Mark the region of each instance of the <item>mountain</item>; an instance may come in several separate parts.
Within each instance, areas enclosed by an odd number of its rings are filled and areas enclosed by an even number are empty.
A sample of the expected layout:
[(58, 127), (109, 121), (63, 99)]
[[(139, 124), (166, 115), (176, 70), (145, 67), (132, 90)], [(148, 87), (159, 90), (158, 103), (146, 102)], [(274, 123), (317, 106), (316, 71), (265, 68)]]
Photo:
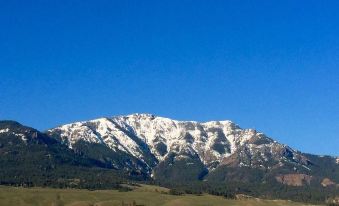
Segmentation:
[[(311, 185), (311, 182), (320, 185), (323, 178), (328, 178), (332, 182), (339, 183), (339, 173), (337, 159), (328, 156), (322, 157), (302, 153), (276, 141), (262, 133), (252, 129), (243, 129), (231, 121), (214, 121), (202, 123), (191, 121), (179, 121), (150, 114), (132, 114), (132, 115), (104, 118), (68, 124), (48, 130), (47, 134), (62, 142), (70, 148), (79, 150), (78, 143), (82, 142), (88, 144), (101, 145), (114, 153), (120, 152), (131, 159), (139, 159), (139, 163), (134, 165), (134, 169), (152, 177), (156, 180), (181, 181), (218, 179), (233, 170), (237, 171), (241, 168), (255, 170), (262, 178), (255, 177), (260, 182), (267, 181), (268, 176), (278, 183), (295, 186)], [(237, 172), (230, 174), (233, 180), (246, 181), (254, 181), (249, 178), (243, 177)], [(116, 165), (112, 154), (106, 163)], [(332, 168), (324, 175), (318, 170), (325, 170), (322, 166)]]
[(152, 115), (148, 114), (133, 114), (133, 115), (104, 118), (88, 121), (72, 123), (48, 130), (48, 134), (60, 140), (72, 148), (80, 141), (84, 141), (90, 143), (96, 143), (104, 145), (113, 151), (122, 151), (129, 155), (139, 159), (150, 169), (170, 156), (174, 154), (177, 158), (196, 157), (202, 162), (207, 169), (212, 170), (220, 165), (245, 166), (260, 168), (267, 168), (292, 162), (299, 166), (306, 168), (309, 163), (307, 158), (300, 153), (285, 145), (279, 143), (264, 135), (264, 134), (252, 129), (242, 129), (237, 125), (230, 121), (215, 121), (203, 123), (188, 121), (178, 121)]
[(237, 194), (244, 194), (266, 198), (278, 198), (314, 202), (323, 202), (330, 197), (334, 198), (339, 195), (339, 158), (328, 156), (320, 156), (303, 153), (278, 142), (262, 133), (252, 129), (243, 129), (231, 121), (212, 121), (203, 123), (192, 121), (179, 121), (148, 114), (132, 114), (72, 123), (64, 125), (41, 132), (12, 121), (0, 121), (0, 184), (28, 185), (87, 188), (119, 188), (120, 183), (140, 181), (145, 183), (158, 184), (175, 189), (175, 194), (208, 192), (208, 193), (233, 197)]
[(119, 187), (119, 183), (125, 177), (138, 179), (136, 177), (128, 176), (117, 170), (112, 169), (98, 160), (83, 155), (79, 155), (74, 151), (53, 138), (32, 128), (24, 126), (14, 121), (0, 121), (0, 184), (10, 185), (33, 186), (75, 187), (86, 188), (90, 188), (95, 187), (104, 188), (108, 185), (108, 187)]

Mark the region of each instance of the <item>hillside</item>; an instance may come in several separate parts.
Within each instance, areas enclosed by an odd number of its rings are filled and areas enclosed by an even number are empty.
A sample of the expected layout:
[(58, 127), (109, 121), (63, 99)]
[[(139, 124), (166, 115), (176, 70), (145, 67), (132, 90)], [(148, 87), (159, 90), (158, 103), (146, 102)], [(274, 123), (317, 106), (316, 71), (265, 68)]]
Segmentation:
[(29, 127), (24, 126), (14, 121), (0, 121), (0, 184), (20, 186), (39, 186), (62, 187), (95, 188), (118, 188), (123, 178), (138, 179), (138, 175), (126, 174), (118, 170), (115, 170), (99, 161), (77, 153), (56, 140), (37, 130)]

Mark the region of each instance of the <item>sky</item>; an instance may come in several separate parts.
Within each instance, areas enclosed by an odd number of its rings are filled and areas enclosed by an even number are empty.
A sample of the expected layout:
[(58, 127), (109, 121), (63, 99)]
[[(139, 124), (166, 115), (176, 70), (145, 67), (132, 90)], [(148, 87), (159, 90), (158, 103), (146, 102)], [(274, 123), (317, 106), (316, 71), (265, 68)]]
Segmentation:
[(126, 0), (116, 1), (59, 0), (41, 1), (10, 1), (0, 0), (0, 119), (10, 119), (43, 130), (70, 122), (135, 113), (150, 113), (179, 120), (209, 121), (214, 120), (231, 120), (244, 128), (254, 128), (281, 142), (303, 152), (339, 156), (339, 1), (264, 1), (228, 1), (224, 0), (206, 1), (193, 0), (149, 1)]

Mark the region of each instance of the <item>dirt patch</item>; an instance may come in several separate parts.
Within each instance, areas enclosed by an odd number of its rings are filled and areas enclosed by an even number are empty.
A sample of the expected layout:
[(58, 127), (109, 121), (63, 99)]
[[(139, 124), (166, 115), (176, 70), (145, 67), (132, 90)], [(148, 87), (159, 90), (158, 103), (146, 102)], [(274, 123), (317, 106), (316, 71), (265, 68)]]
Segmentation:
[(321, 183), (322, 186), (325, 187), (331, 186), (337, 184), (328, 178), (324, 178), (322, 182)]
[(280, 175), (276, 176), (276, 180), (281, 183), (286, 185), (293, 186), (302, 186), (306, 184), (308, 184), (308, 186), (313, 178), (311, 176), (304, 174), (283, 174), (285, 175)]

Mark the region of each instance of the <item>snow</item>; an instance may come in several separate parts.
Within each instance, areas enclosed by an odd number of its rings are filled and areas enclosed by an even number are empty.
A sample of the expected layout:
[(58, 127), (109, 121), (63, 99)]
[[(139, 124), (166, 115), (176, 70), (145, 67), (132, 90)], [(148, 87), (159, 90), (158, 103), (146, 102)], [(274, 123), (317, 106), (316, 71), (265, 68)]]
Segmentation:
[(18, 137), (20, 137), (23, 141), (27, 141), (27, 139), (25, 135), (26, 134), (16, 133), (13, 132), (12, 134)]
[(308, 167), (304, 165), (302, 165), (304, 168), (310, 171), (312, 170)]
[(1, 128), (0, 133), (5, 133), (9, 132), (9, 128), (5, 128), (7, 129), (2, 129)]
[(11, 129), (7, 128), (6, 129), (2, 129), (0, 130), (0, 134), (3, 133), (8, 133), (21, 138), (23, 141), (27, 141), (27, 139), (26, 135), (21, 133), (16, 133), (9, 130)]

